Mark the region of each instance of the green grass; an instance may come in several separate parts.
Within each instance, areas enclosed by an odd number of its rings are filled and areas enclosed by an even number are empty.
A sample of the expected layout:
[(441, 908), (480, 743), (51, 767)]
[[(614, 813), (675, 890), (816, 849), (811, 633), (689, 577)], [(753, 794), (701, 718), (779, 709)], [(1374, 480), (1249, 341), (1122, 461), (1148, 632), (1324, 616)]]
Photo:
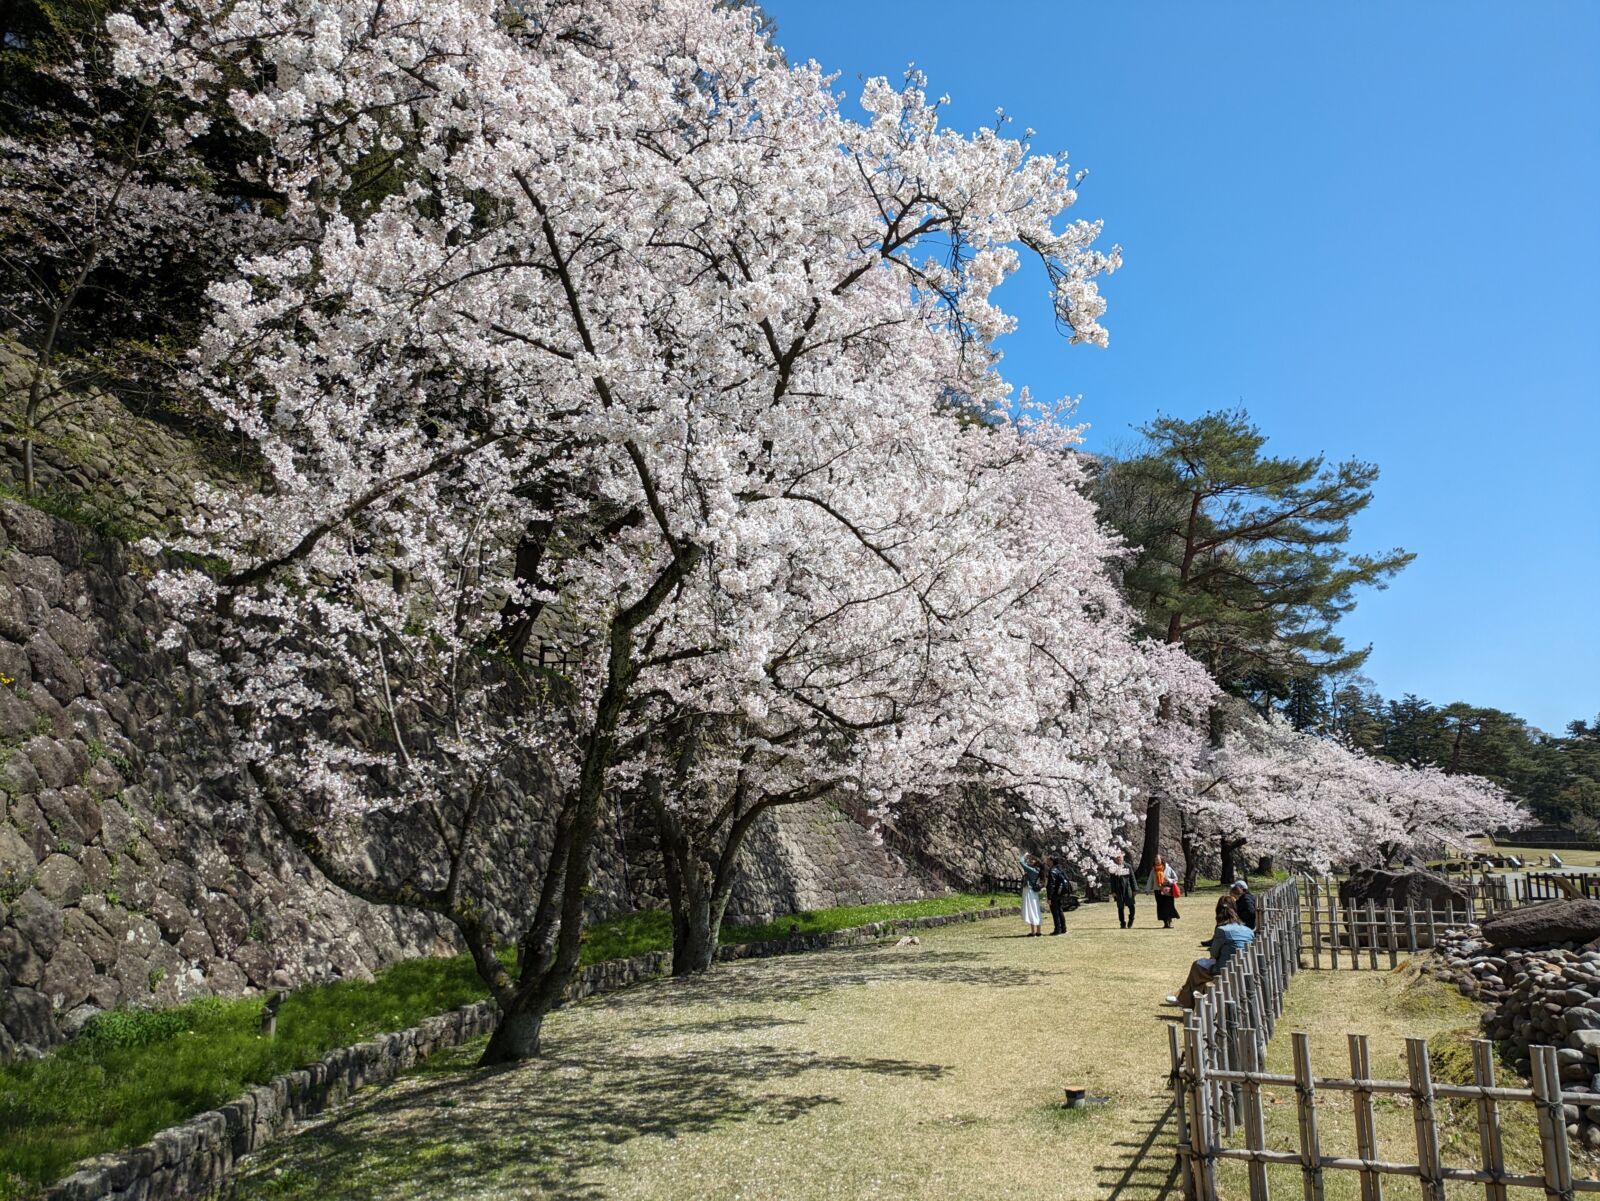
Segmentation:
[(897, 902), (800, 912), (760, 924), (723, 927), (720, 940), (724, 944), (762, 941), (787, 937), (792, 934), (820, 934), (885, 921), (947, 915), (990, 907), (994, 904), (1009, 905), (1020, 903), (1010, 894), (983, 893), (979, 894), (960, 894), (911, 902)]
[[(259, 1037), (261, 998), (230, 1001), (208, 998), (166, 1010), (121, 1010), (96, 1018), (80, 1037), (50, 1057), (0, 1067), (0, 1201), (26, 1197), (68, 1172), (77, 1160), (108, 1150), (139, 1144), (161, 1129), (233, 1099), (245, 1088), (314, 1060), (331, 1051), (483, 998), (487, 994), (468, 957), (411, 959), (382, 971), (373, 982), (346, 981), (312, 987), (286, 997), (278, 1013), (276, 1039)], [(759, 926), (723, 928), (724, 943), (787, 936), (791, 924), (808, 933), (836, 930), (873, 921), (951, 913), (989, 906), (990, 893), (802, 913)], [(671, 948), (669, 915), (654, 910), (594, 925), (587, 931), (582, 960), (586, 964)]]

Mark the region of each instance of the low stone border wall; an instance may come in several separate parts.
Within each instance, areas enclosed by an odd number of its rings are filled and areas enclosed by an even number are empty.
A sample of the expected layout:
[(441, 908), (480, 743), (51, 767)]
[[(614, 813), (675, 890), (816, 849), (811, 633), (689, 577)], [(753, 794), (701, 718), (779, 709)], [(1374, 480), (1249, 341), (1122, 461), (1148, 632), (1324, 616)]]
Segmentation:
[[(296, 1123), (342, 1103), (359, 1088), (388, 1081), (440, 1049), (453, 1047), (493, 1031), (496, 1019), (494, 1002), (484, 1000), (426, 1020), (414, 1027), (334, 1051), (317, 1062), (254, 1087), (220, 1109), (202, 1113), (155, 1135), (147, 1145), (90, 1159), (45, 1193), (49, 1201), (172, 1201), (213, 1195), (224, 1186), (237, 1160), (285, 1135)], [(867, 944), (909, 929), (923, 929), (1018, 914), (1021, 907), (1011, 906), (929, 917), (892, 920), (827, 933), (719, 947), (719, 962)], [(660, 976), (670, 967), (671, 952), (661, 951), (582, 968), (567, 992), (569, 1001), (614, 992)]]

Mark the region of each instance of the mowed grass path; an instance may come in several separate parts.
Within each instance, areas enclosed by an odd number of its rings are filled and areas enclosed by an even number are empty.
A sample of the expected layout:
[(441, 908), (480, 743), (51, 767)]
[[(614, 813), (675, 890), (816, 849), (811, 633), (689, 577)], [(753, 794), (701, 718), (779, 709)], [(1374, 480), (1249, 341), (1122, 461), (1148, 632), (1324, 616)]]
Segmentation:
[[(653, 983), (561, 1010), (548, 1022), (546, 1059), (488, 1074), (471, 1068), (476, 1046), (445, 1054), (406, 1078), (371, 1093), (244, 1165), (236, 1196), (245, 1198), (558, 1198), (562, 1201), (870, 1198), (1038, 1201), (1039, 1197), (1136, 1201), (1168, 1195), (1170, 1130), (1155, 1131), (1168, 1107), (1164, 995), (1174, 990), (1210, 927), (1213, 897), (1197, 896), (1173, 930), (1162, 930), (1144, 905), (1138, 929), (1119, 931), (1113, 905), (1088, 905), (1070, 916), (1067, 937), (1024, 938), (1019, 920), (1000, 919), (920, 932), (920, 945), (866, 947), (722, 965), (704, 978)], [(1106, 1106), (1071, 1112), (1059, 1108), (1064, 1083), (1110, 1098)]]

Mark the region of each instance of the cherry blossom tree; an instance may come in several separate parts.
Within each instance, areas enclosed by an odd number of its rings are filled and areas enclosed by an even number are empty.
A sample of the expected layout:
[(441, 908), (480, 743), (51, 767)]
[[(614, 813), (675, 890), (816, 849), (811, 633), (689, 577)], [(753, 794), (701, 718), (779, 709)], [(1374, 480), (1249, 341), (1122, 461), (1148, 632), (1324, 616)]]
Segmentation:
[[(638, 698), (639, 788), (657, 829), (674, 920), (674, 972), (702, 971), (710, 964), (744, 836), (766, 810), (835, 793), (882, 817), (976, 783), (1003, 791), (1035, 826), (1091, 859), (1108, 863), (1117, 835), (1131, 817), (1128, 792), (1113, 766), (1124, 756), (1137, 755), (1163, 697), (1189, 711), (1210, 699), (1213, 688), (1196, 663), (1160, 643), (1134, 640), (1131, 616), (1105, 569), (1120, 550), (1096, 520), (1077, 460), (1059, 452), (1067, 433), (1024, 437), (1011, 430), (964, 426), (947, 414), (932, 425), (944, 461), (959, 466), (960, 491), (901, 518), (891, 543), (878, 521), (838, 521), (807, 506), (784, 506), (789, 536), (740, 537), (705, 576), (707, 616), (680, 624), (729, 634), (697, 643), (707, 653), (678, 660), (668, 686)], [(876, 509), (885, 483), (903, 487), (886, 460), (863, 473), (843, 500), (852, 515)], [(762, 658), (734, 671), (722, 660), (759, 649)], [(777, 636), (742, 637), (755, 620)]]
[(1237, 847), (1248, 846), (1290, 866), (1315, 870), (1361, 863), (1388, 864), (1409, 855), (1434, 855), (1446, 846), (1464, 846), (1469, 835), (1523, 822), (1524, 816), (1502, 789), (1478, 777), (1392, 763), (1348, 747), (1338, 741), (1296, 731), (1277, 716), (1241, 722), (1215, 746), (1196, 734), (1170, 742), (1163, 761), (1190, 828), (1200, 837), (1214, 837)]
[[(986, 129), (967, 137), (944, 128), (920, 81), (866, 83), (855, 120), (815, 64), (787, 67), (747, 14), (700, 0), (269, 0), (249, 5), (173, 0), (152, 19), (114, 18), (123, 70), (201, 98), (219, 92), (265, 149), (257, 166), (303, 236), (216, 286), (197, 382), (220, 414), (254, 443), (271, 477), (264, 495), (205, 497), (216, 514), (171, 545), (218, 567), (169, 570), (161, 586), (182, 616), (214, 622), (213, 644), (195, 650), (235, 709), (237, 766), (307, 855), (336, 883), (363, 898), (431, 910), (458, 929), (503, 1013), (485, 1061), (528, 1057), (579, 960), (585, 894), (603, 794), (670, 760), (640, 743), (646, 727), (707, 713), (720, 747), (706, 792), (733, 798), (751, 778), (768, 801), (833, 779), (796, 761), (830, 756), (834, 730), (882, 730), (841, 756), (909, 746), (894, 764), (984, 762), (1036, 790), (1081, 780), (1085, 828), (1114, 790), (1100, 756), (1138, 737), (1138, 712), (1159, 690), (1104, 586), (1056, 618), (1022, 596), (1018, 546), (1049, 563), (1038, 589), (1062, 601), (1094, 574), (1101, 548), (1082, 526), (1002, 534), (1013, 511), (973, 500), (986, 486), (950, 409), (1002, 426), (1043, 427), (1055, 414), (1012, 403), (990, 345), (1013, 324), (992, 293), (1028, 253), (1049, 273), (1054, 315), (1075, 342), (1104, 343), (1097, 279), (1119, 260), (1095, 248), (1098, 225), (1062, 219), (1076, 197), (1067, 163)], [(526, 858), (528, 913), (495, 900), (479, 879), (489, 813), (553, 828), (554, 852)], [(352, 825), (374, 813), (400, 814), (419, 845), (399, 871), (358, 857)], [(543, 630), (577, 666), (557, 676), (527, 654)], [(361, 171), (376, 156), (394, 163), (395, 187), (373, 199)], [(1061, 661), (1048, 689), (1011, 664), (1026, 653)], [(1081, 712), (1082, 741), (1042, 754), (1056, 723)], [(535, 770), (549, 777), (554, 803), (530, 801), (522, 785)], [(1033, 455), (1002, 429), (994, 444), (1025, 467)], [(1017, 617), (1000, 631), (981, 628), (986, 603)], [(978, 685), (964, 653), (1005, 669)], [(518, 951), (514, 969), (495, 953), (508, 929)], [(1096, 678), (1097, 640), (1118, 650)], [(916, 722), (879, 720), (916, 702)]]

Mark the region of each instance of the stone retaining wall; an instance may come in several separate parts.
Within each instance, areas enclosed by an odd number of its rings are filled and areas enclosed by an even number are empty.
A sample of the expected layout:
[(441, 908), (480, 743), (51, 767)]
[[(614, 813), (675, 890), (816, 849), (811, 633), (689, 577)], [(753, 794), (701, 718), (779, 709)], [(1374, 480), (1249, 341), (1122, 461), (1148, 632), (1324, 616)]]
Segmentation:
[(1600, 945), (1571, 943), (1531, 948), (1491, 946), (1482, 939), (1478, 925), (1468, 925), (1440, 934), (1436, 955), (1425, 967), (1435, 977), (1456, 985), (1461, 994), (1491, 1006), (1480, 1018), (1484, 1037), (1510, 1048), (1515, 1070), (1525, 1077), (1531, 1070), (1529, 1046), (1556, 1046), (1567, 1134), (1590, 1151), (1600, 1149)]
[[(485, 1000), (427, 1019), (415, 1027), (334, 1051), (317, 1062), (254, 1087), (220, 1109), (202, 1113), (155, 1135), (147, 1145), (90, 1159), (46, 1193), (47, 1201), (173, 1201), (214, 1195), (224, 1186), (238, 1160), (292, 1131), (294, 1124), (342, 1103), (359, 1088), (388, 1081), (440, 1049), (452, 1047), (490, 1033), (495, 1025), (495, 1006)], [(721, 947), (717, 959), (727, 961), (868, 944), (908, 929), (931, 928), (1017, 914), (1019, 907), (1000, 907), (955, 914), (885, 921), (839, 931)], [(670, 967), (671, 953), (664, 951), (593, 965), (580, 971), (566, 995), (573, 1000), (612, 992), (655, 978)]]

